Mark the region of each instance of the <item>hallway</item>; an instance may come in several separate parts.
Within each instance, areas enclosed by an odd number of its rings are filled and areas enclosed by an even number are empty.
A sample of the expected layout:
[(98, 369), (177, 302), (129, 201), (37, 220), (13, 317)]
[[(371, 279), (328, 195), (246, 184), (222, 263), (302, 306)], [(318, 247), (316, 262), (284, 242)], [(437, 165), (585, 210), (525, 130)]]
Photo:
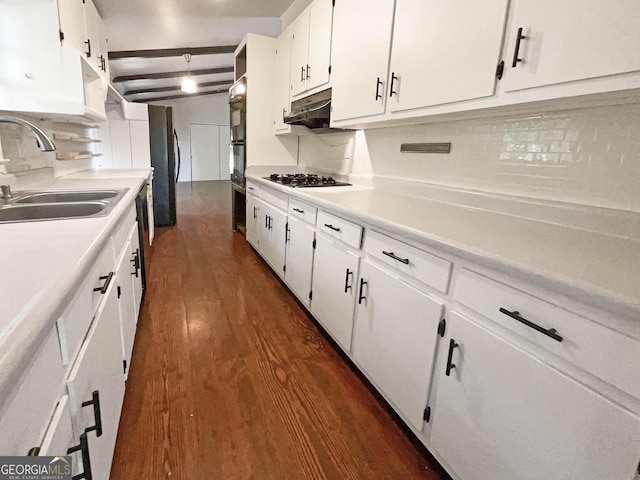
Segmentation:
[(147, 290), (140, 317), (111, 475), (111, 480), (316, 479), (416, 479), (441, 480), (449, 478), (417, 442), (410, 440), (388, 412), (354, 372), (242, 236), (231, 231), (230, 182), (178, 183), (178, 226), (158, 230), (150, 255)]

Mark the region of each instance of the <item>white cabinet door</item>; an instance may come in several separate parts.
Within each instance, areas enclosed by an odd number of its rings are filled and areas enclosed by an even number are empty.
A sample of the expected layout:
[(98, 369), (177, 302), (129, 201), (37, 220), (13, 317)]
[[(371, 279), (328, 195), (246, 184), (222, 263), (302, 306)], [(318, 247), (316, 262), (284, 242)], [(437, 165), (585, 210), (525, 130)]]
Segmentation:
[(291, 55), (292, 33), (292, 28), (290, 25), (277, 39), (275, 47), (276, 48), (274, 74), (274, 80), (273, 123), (275, 132), (281, 133), (290, 131), (290, 126), (284, 123), (283, 117), (290, 112), (290, 89)]
[(284, 276), (286, 223), (287, 218), (285, 214), (272, 206), (261, 201), (260, 206), (259, 227), (260, 225), (259, 242), (259, 250), (263, 257), (271, 266), (276, 273), (282, 278)]
[[(102, 431), (100, 437), (95, 429), (87, 433), (94, 480), (108, 480), (117, 433), (124, 392), (123, 366), (118, 302), (115, 282), (111, 281), (101, 305), (68, 379), (67, 386), (71, 403), (74, 431), (77, 439), (88, 428), (96, 426), (96, 417), (101, 420)], [(98, 392), (100, 409), (98, 415), (95, 407), (97, 402), (87, 404), (95, 399), (94, 392)]]
[(129, 273), (132, 281), (133, 295), (133, 299), (135, 311), (134, 318), (137, 325), (141, 304), (143, 291), (142, 280), (142, 256), (140, 250), (141, 249), (138, 228), (138, 223), (136, 222), (133, 226), (129, 238), (129, 261)]
[[(38, 455), (43, 456), (62, 456), (67, 455), (67, 450), (75, 445), (76, 441), (74, 437), (69, 404), (69, 396), (63, 395), (55, 410), (39, 451)], [(74, 456), (74, 462), (77, 457)]]
[(314, 255), (312, 288), (311, 311), (337, 343), (348, 353), (351, 349), (351, 343), (353, 328), (354, 309), (358, 291), (357, 283), (360, 257), (344, 247), (341, 243), (332, 240), (319, 233), (316, 238), (316, 250)]
[[(391, 47), (392, 22), (395, 0), (353, 0), (337, 2), (334, 9), (332, 49), (331, 55), (332, 77), (332, 110), (331, 117), (333, 121), (370, 116), (384, 113), (388, 93), (387, 84), (388, 61)], [(367, 12), (375, 12), (375, 15), (367, 15)]]
[(134, 295), (133, 277), (131, 274), (133, 267), (131, 263), (131, 246), (128, 241), (116, 266), (116, 284), (118, 301), (119, 307), (120, 327), (122, 343), (122, 357), (126, 363), (126, 369), (123, 368), (126, 379), (128, 373), (136, 329), (136, 309)]
[[(446, 341), (447, 348), (440, 349), (442, 371), (433, 408), (433, 423), (431, 435), (431, 445), (460, 478), (467, 480), (505, 479), (534, 480), (544, 479), (553, 480), (579, 479), (585, 480), (619, 479), (634, 480), (640, 457), (640, 419), (568, 377), (508, 343), (503, 339), (453, 312), (448, 319)], [(449, 356), (455, 367), (450, 370), (450, 376), (445, 376), (444, 368)]]
[(307, 90), (307, 70), (309, 46), (309, 36), (310, 10), (306, 9), (292, 24), (292, 38), (290, 68), (290, 74), (291, 96), (297, 95)]
[(87, 38), (85, 30), (85, 10), (83, 1), (73, 0), (57, 0), (60, 29), (64, 37), (62, 41), (62, 45), (77, 48), (81, 53), (85, 51), (85, 42)]
[(294, 218), (289, 217), (288, 222), (287, 237), (285, 281), (290, 288), (296, 293), (302, 303), (308, 307), (310, 302), (309, 297), (309, 293), (311, 290), (311, 284), (313, 260), (313, 243), (315, 235), (314, 227)]
[[(605, 2), (594, 0), (569, 0), (558, 3), (548, 0), (518, 0), (512, 3), (512, 14), (511, 29), (508, 36), (505, 60), (506, 65), (504, 83), (505, 91), (511, 91), (636, 71), (640, 71), (640, 56), (637, 49), (640, 44), (640, 3), (636, 0), (619, 0), (615, 2)], [(525, 38), (520, 40), (517, 57), (522, 61), (516, 63), (516, 67), (512, 67), (519, 28)]]
[(331, 64), (331, 49), (332, 29), (333, 7), (333, 0), (315, 0), (311, 5), (310, 10), (309, 35), (308, 58), (306, 75), (307, 79), (307, 84), (306, 88), (309, 90), (328, 83), (330, 78), (329, 68)]
[(388, 111), (393, 112), (489, 96), (494, 94), (496, 79), (496, 68), (499, 62), (508, 0), (489, 0), (481, 2), (470, 0), (397, 0), (395, 14), (392, 52), (390, 65)]
[(353, 355), (356, 362), (414, 428), (421, 431), (423, 424), (423, 415), (427, 402), (438, 335), (438, 325), (442, 317), (443, 305), (369, 262), (364, 261), (360, 276), (365, 283), (361, 294), (364, 298), (358, 302), (353, 340)]
[(247, 194), (246, 199), (246, 233), (245, 235), (246, 239), (255, 249), (259, 249), (258, 240), (259, 218), (261, 214), (260, 209), (260, 204), (254, 195)]
[(101, 71), (100, 52), (101, 43), (100, 34), (100, 28), (101, 18), (92, 0), (83, 1), (85, 10), (86, 42), (84, 48), (85, 56), (96, 70)]

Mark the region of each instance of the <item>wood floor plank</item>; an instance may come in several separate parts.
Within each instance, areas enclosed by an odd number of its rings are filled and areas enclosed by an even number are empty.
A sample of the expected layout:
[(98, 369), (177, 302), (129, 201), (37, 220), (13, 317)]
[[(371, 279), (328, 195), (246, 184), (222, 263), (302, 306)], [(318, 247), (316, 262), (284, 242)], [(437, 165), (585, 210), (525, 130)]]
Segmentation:
[(398, 424), (398, 420), (358, 374), (354, 372), (315, 323), (241, 236), (231, 231), (231, 188), (228, 182), (201, 182), (178, 185), (178, 226), (158, 229), (153, 248), (146, 254), (149, 260), (148, 286), (139, 321), (111, 475), (111, 480), (320, 479), (413, 479), (444, 480), (449, 478), (428, 453)]

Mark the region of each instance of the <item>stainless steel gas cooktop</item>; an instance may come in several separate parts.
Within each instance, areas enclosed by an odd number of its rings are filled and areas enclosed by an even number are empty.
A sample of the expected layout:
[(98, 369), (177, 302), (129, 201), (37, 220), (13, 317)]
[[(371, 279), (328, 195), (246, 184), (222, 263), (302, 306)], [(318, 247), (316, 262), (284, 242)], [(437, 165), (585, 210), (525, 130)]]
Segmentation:
[(332, 176), (320, 176), (316, 174), (305, 174), (299, 173), (297, 174), (272, 174), (268, 177), (264, 177), (265, 179), (294, 188), (313, 187), (347, 186), (353, 185), (352, 184), (335, 180)]

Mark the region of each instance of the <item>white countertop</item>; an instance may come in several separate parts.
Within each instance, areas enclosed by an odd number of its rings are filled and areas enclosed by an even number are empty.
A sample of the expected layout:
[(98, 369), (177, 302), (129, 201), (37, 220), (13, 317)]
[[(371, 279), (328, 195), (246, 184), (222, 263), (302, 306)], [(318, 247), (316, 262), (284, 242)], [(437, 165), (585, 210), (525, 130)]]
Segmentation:
[[(632, 319), (640, 319), (640, 239), (607, 234), (498, 212), (479, 209), (366, 187), (290, 188), (263, 179), (260, 171), (246, 175), (248, 179), (270, 187), (344, 215), (384, 229), (392, 233), (538, 284), (586, 303)], [(640, 222), (640, 215), (624, 211), (625, 218)]]
[(0, 389), (0, 398), (5, 399), (13, 388), (63, 311), (72, 299), (96, 257), (127, 210), (133, 203), (140, 189), (150, 174), (150, 170), (91, 170), (61, 178), (44, 181), (29, 186), (28, 190), (130, 188), (125, 195), (106, 217), (0, 224), (0, 263), (3, 273), (0, 277)]

